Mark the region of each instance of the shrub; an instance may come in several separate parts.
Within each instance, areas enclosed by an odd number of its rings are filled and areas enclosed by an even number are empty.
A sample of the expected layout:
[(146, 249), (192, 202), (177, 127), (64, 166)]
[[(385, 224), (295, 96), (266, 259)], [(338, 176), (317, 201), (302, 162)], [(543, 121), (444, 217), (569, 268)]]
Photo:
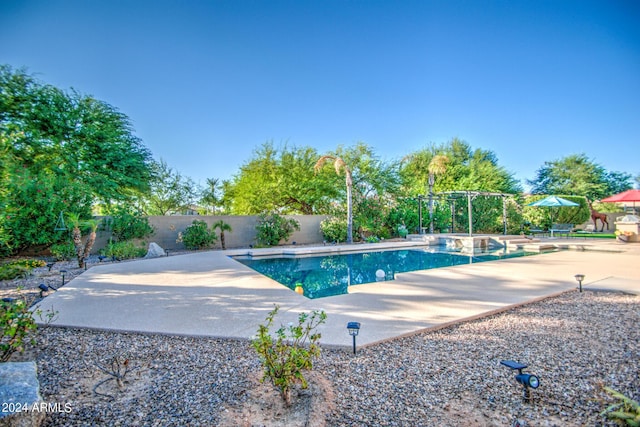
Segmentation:
[(191, 225), (187, 227), (185, 231), (181, 235), (181, 240), (187, 249), (202, 249), (210, 247), (217, 239), (217, 237), (214, 231), (208, 228), (206, 222), (199, 220), (194, 220)]
[(618, 399), (618, 402), (606, 408), (601, 414), (609, 419), (613, 420), (620, 425), (636, 426), (640, 426), (640, 403), (637, 402), (619, 392), (607, 387), (603, 387), (604, 390), (614, 398)]
[(50, 251), (57, 261), (66, 261), (71, 259), (76, 256), (75, 247), (74, 243), (70, 241), (67, 242), (54, 244), (50, 247)]
[(25, 277), (29, 275), (33, 269), (33, 268), (45, 266), (47, 264), (41, 260), (27, 259), (22, 260), (18, 260), (7, 263), (0, 265), (0, 280), (10, 280), (21, 277)]
[(0, 326), (2, 334), (0, 337), (0, 362), (4, 362), (8, 361), (13, 353), (18, 352), (23, 352), (25, 343), (30, 332), (36, 329), (37, 326), (28, 305), (24, 299), (18, 299), (11, 302), (0, 301)]
[(113, 237), (118, 241), (125, 241), (135, 239), (143, 239), (155, 233), (153, 228), (149, 223), (148, 218), (140, 214), (123, 207), (116, 207), (107, 223), (109, 228), (111, 229)]
[(257, 339), (252, 340), (252, 345), (257, 352), (264, 370), (262, 381), (269, 379), (274, 386), (279, 389), (281, 396), (288, 406), (291, 402), (291, 388), (296, 382), (300, 382), (303, 388), (307, 388), (307, 383), (301, 371), (313, 369), (313, 359), (318, 357), (320, 353), (319, 340), (322, 335), (314, 330), (327, 319), (324, 311), (314, 311), (310, 314), (300, 313), (297, 325), (290, 324), (286, 327), (282, 325), (275, 333), (275, 338), (271, 335), (270, 330), (275, 316), (280, 308), (276, 305), (266, 318), (266, 324), (259, 326)]
[(106, 256), (114, 257), (121, 260), (124, 259), (131, 259), (136, 258), (143, 257), (147, 252), (145, 247), (137, 246), (132, 242), (128, 241), (124, 242), (111, 242), (100, 252)]
[(299, 230), (300, 228), (299, 223), (294, 219), (289, 219), (276, 213), (271, 214), (261, 214), (256, 228), (257, 232), (257, 236), (256, 238), (259, 245), (270, 246), (277, 246), (281, 240), (287, 240), (295, 230)]
[(322, 221), (320, 225), (321, 231), (326, 242), (342, 242), (346, 241), (347, 235), (347, 222), (346, 218), (331, 217)]

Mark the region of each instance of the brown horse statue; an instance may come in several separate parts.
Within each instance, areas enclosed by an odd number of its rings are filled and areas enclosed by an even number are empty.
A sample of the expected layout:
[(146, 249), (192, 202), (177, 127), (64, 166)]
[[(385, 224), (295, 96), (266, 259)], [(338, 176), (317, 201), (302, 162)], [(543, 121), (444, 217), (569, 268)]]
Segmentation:
[(587, 199), (587, 202), (590, 210), (591, 216), (592, 221), (593, 219), (595, 229), (597, 232), (597, 222), (598, 218), (602, 223), (602, 226), (600, 231), (602, 232), (606, 223), (607, 227), (607, 230), (609, 230), (609, 226), (608, 219), (606, 214), (597, 212), (592, 206), (592, 202)]

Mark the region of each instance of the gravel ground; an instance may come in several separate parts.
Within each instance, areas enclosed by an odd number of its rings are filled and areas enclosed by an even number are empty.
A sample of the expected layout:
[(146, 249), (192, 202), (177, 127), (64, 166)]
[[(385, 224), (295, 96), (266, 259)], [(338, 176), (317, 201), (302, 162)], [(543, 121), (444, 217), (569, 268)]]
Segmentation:
[[(330, 382), (335, 398), (333, 408), (326, 418), (326, 426), (509, 426), (516, 420), (531, 426), (580, 426), (615, 425), (598, 414), (608, 405), (600, 386), (606, 385), (636, 399), (640, 398), (640, 343), (638, 329), (640, 322), (640, 297), (618, 293), (588, 291), (583, 293), (573, 292), (514, 309), (505, 313), (431, 332), (425, 332), (360, 349), (356, 357), (348, 351), (324, 349), (314, 369)], [(68, 413), (49, 414), (45, 426), (109, 425), (118, 426), (195, 426), (218, 425), (226, 411), (246, 403), (251, 382), (259, 368), (256, 356), (247, 341), (106, 332), (52, 327), (44, 327), (39, 331), (38, 344), (31, 355), (37, 360), (43, 398), (48, 402), (70, 403), (72, 410)], [(541, 386), (532, 392), (533, 403), (522, 403), (522, 388), (514, 381), (514, 372), (499, 363), (506, 358), (529, 364), (528, 371), (539, 375)], [(95, 385), (109, 377), (96, 367), (96, 363), (105, 364), (115, 355), (125, 355), (132, 370), (122, 391), (111, 380), (97, 388), (100, 396), (91, 392)]]
[[(635, 399), (640, 399), (640, 296), (611, 292), (572, 292), (482, 319), (394, 340), (360, 349), (356, 357), (346, 350), (324, 349), (313, 370), (331, 387), (333, 401), (327, 405), (326, 426), (509, 426), (516, 420), (526, 426), (587, 426), (616, 425), (598, 414), (612, 402), (600, 388), (611, 387)], [(68, 404), (69, 412), (48, 413), (46, 426), (212, 426), (229, 422), (228, 415), (249, 404), (260, 367), (255, 353), (246, 341), (108, 332), (43, 326), (38, 331), (36, 345), (13, 360), (37, 360), (42, 397), (50, 403)], [(17, 286), (23, 287), (22, 294), (38, 299), (38, 283), (61, 285), (60, 269), (67, 269), (66, 281), (84, 272), (74, 262), (64, 262), (36, 269), (29, 278), (0, 282), (0, 297), (17, 296)], [(541, 387), (532, 391), (533, 401), (528, 404), (522, 403), (522, 387), (515, 382), (513, 371), (501, 365), (499, 361), (509, 359), (530, 365), (527, 371), (540, 376)], [(120, 389), (98, 366), (113, 370), (114, 357), (121, 361), (120, 372), (130, 369)], [(92, 256), (89, 267), (99, 262)], [(265, 425), (244, 422), (239, 425)]]

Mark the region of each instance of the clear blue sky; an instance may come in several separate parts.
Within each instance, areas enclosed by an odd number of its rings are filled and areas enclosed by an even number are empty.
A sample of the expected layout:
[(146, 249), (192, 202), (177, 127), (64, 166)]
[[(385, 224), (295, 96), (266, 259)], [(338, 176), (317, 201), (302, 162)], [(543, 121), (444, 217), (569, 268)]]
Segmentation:
[(253, 150), (267, 140), (314, 147), (321, 153), (360, 141), (370, 144), (384, 160), (396, 159), (433, 143), (443, 143), (456, 136), (475, 147), (495, 151), (500, 163), (522, 181), (533, 178), (544, 162), (583, 152), (608, 170), (640, 175), (640, 1), (539, 0), (343, 1), (204, 1), (46, 0), (40, 1), (0, 0), (0, 63), (27, 68), (41, 80), (64, 89), (73, 88), (114, 105), (131, 118), (137, 135), (152, 152), (183, 174), (203, 183), (206, 177), (229, 179), (252, 154)]

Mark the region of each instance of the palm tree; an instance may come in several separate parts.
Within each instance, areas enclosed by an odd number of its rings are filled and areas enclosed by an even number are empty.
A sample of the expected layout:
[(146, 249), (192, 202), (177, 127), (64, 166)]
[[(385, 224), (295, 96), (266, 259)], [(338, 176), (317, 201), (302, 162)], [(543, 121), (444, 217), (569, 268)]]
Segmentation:
[(346, 177), (347, 199), (347, 243), (353, 243), (352, 232), (353, 225), (352, 210), (352, 186), (353, 184), (351, 171), (345, 162), (340, 157), (325, 155), (318, 160), (314, 167), (316, 173), (322, 168), (327, 160), (333, 161), (335, 170), (338, 175), (340, 175), (340, 170), (344, 168)]
[(443, 155), (435, 155), (431, 160), (428, 166), (428, 171), (429, 173), (428, 177), (429, 193), (429, 208), (430, 222), (429, 231), (432, 235), (434, 233), (433, 220), (434, 215), (433, 198), (433, 187), (435, 183), (435, 176), (441, 175), (445, 173), (448, 160), (447, 156)]
[(213, 230), (214, 230), (219, 227), (220, 231), (220, 236), (222, 248), (224, 250), (226, 249), (225, 240), (225, 236), (224, 232), (226, 231), (231, 232), (232, 230), (231, 226), (223, 221), (224, 220), (219, 220), (212, 225)]
[(100, 220), (91, 219), (84, 222), (90, 229), (90, 233), (84, 246), (84, 251), (83, 255), (81, 268), (85, 266), (86, 260), (89, 256), (96, 239), (96, 231), (100, 222)]
[(78, 261), (79, 267), (83, 267), (83, 252), (82, 235), (80, 228), (80, 224), (79, 215), (75, 213), (68, 213), (68, 224), (72, 227), (72, 231), (71, 235), (75, 250)]

